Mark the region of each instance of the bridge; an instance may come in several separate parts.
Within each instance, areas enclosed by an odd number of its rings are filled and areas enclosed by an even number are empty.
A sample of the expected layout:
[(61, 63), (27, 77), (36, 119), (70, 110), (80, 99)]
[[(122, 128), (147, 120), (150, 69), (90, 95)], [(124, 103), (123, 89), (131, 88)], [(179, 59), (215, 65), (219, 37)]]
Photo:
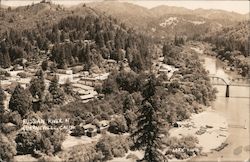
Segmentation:
[(220, 77), (212, 75), (210, 75), (209, 78), (211, 79), (211, 83), (214, 85), (226, 85), (226, 92), (225, 96), (228, 97), (229, 97), (229, 87), (232, 86), (250, 87), (250, 78), (235, 78), (231, 80), (227, 79), (224, 79)]

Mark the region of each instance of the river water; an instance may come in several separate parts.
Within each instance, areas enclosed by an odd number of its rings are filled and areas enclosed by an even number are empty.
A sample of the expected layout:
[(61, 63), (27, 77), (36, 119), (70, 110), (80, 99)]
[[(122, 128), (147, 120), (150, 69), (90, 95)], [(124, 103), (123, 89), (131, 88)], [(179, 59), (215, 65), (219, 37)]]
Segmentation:
[[(230, 92), (230, 97), (228, 98), (225, 97), (226, 90), (226, 86), (214, 86), (218, 89), (217, 97), (216, 101), (213, 102), (212, 107), (215, 111), (226, 118), (228, 122), (229, 128), (228, 130), (230, 134), (227, 140), (227, 142), (229, 145), (222, 150), (218, 152), (213, 150), (213, 153), (209, 153), (208, 156), (203, 156), (197, 157), (191, 160), (198, 161), (246, 161), (250, 159), (249, 152), (250, 143), (249, 138), (250, 140), (249, 131), (249, 121), (250, 111), (249, 107), (250, 97), (249, 93), (250, 91), (249, 87), (241, 86), (230, 86), (229, 90)], [(201, 57), (204, 61), (204, 67), (208, 70), (211, 75), (217, 76), (223, 78), (224, 80), (228, 80), (233, 79), (239, 77), (233, 73), (226, 73), (224, 70), (222, 65), (220, 61), (213, 57), (202, 55)]]

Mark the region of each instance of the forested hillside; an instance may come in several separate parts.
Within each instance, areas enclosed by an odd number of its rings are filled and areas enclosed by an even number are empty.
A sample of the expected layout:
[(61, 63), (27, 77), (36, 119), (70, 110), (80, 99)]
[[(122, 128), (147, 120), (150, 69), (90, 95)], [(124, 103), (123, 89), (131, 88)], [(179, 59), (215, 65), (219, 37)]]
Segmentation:
[[(63, 68), (80, 63), (84, 63), (86, 70), (93, 64), (100, 66), (103, 59), (113, 59), (117, 61), (121, 61), (126, 58), (132, 69), (136, 71), (141, 70), (148, 66), (150, 57), (149, 50), (150, 39), (140, 34), (131, 28), (127, 28), (124, 24), (120, 24), (116, 19), (109, 17), (99, 15), (91, 9), (87, 8), (86, 7), (85, 12), (80, 12), (82, 16), (78, 13), (71, 13), (71, 17), (66, 13), (70, 11), (65, 11), (64, 18), (58, 21), (53, 21), (54, 24), (46, 25), (42, 22), (41, 23), (37, 22), (36, 28), (32, 29), (25, 29), (24, 25), (22, 30), (17, 30), (16, 28), (12, 28), (4, 32), (1, 38), (0, 63), (1, 67), (8, 67), (17, 60), (23, 58), (27, 59), (29, 61), (34, 60), (38, 60), (42, 54), (47, 54), (52, 61), (56, 62), (58, 68)], [(35, 8), (40, 5), (44, 8), (44, 4), (36, 4)], [(23, 21), (21, 24), (25, 24)]]
[(147, 8), (130, 3), (124, 3), (112, 1), (106, 1), (102, 2), (97, 2), (85, 4), (88, 6), (104, 13), (107, 15), (111, 15), (111, 16), (116, 18), (120, 20), (130, 26), (139, 30), (142, 29), (146, 29), (149, 21), (152, 19), (156, 18), (154, 14), (149, 10)]
[(224, 61), (228, 61), (229, 66), (230, 66), (236, 69), (239, 69), (240, 74), (244, 75), (242, 76), (247, 76), (249, 71), (249, 63), (250, 59), (249, 52), (249, 25), (250, 25), (249, 21), (244, 21), (246, 22), (241, 22), (234, 26), (226, 27), (219, 31), (208, 34), (207, 35), (204, 39), (204, 40), (209, 42), (215, 45), (215, 47), (213, 50), (217, 53), (217, 57)]

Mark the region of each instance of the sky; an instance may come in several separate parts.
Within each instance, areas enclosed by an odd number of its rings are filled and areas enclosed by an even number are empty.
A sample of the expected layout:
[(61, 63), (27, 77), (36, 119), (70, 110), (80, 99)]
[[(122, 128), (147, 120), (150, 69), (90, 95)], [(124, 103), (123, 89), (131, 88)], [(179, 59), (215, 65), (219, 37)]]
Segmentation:
[[(220, 9), (228, 11), (232, 11), (237, 12), (243, 14), (249, 13), (250, 2), (247, 0), (240, 0), (242, 1), (234, 0), (229, 1), (227, 0), (220, 0), (222, 1), (214, 0), (206, 0), (208, 1), (200, 0), (151, 0), (121, 0), (119, 1), (133, 3), (139, 5), (149, 8), (155, 7), (159, 5), (164, 5), (173, 6), (184, 7), (190, 9), (195, 9), (199, 8), (208, 9)], [(2, 4), (10, 6), (15, 6), (31, 4), (33, 2), (38, 2), (41, 0), (2, 0)], [(51, 0), (55, 3), (57, 3), (67, 5), (76, 5), (80, 3), (98, 1), (96, 0), (90, 0), (86, 1), (82, 0)]]
[(226, 1), (206, 0), (208, 1), (200, 0), (190, 0), (186, 1), (178, 0), (171, 1), (167, 0), (155, 1), (147, 1), (138, 0), (134, 1), (127, 1), (149, 8), (155, 7), (159, 5), (164, 5), (173, 6), (184, 7), (190, 9), (195, 9), (199, 8), (208, 9), (220, 9), (228, 11), (232, 11), (244, 14), (249, 13), (250, 2), (248, 1)]

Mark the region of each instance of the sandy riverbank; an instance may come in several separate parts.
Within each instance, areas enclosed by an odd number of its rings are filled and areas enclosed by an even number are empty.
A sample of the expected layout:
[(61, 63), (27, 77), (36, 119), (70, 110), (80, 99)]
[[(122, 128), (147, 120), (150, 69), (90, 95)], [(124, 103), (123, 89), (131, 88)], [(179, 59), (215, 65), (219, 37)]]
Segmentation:
[[(209, 109), (205, 111), (198, 114), (194, 114), (188, 119), (184, 121), (177, 123), (181, 126), (179, 127), (170, 129), (169, 132), (171, 137), (178, 137), (190, 135), (197, 137), (199, 141), (198, 147), (202, 147), (202, 152), (204, 153), (208, 153), (213, 151), (211, 150), (218, 148), (223, 143), (226, 141), (229, 135), (228, 130), (228, 124), (226, 118), (225, 118), (209, 108)], [(126, 155), (125, 157), (119, 158), (115, 158), (109, 161), (110, 162), (135, 162), (135, 160), (133, 159), (127, 159), (126, 156), (130, 153), (134, 154), (138, 157), (142, 158), (143, 157), (143, 153), (142, 151), (134, 152), (129, 151)], [(204, 134), (199, 135), (195, 133), (201, 129), (199, 128), (203, 128), (205, 130)], [(178, 160), (176, 159), (171, 159), (170, 162), (173, 161), (186, 161), (191, 159)]]
[(194, 114), (188, 119), (184, 121), (177, 123), (181, 126), (177, 128), (171, 128), (169, 132), (171, 137), (178, 137), (190, 135), (194, 136), (198, 138), (199, 142), (198, 146), (202, 147), (202, 152), (205, 153), (211, 152), (213, 148), (214, 149), (218, 148), (222, 143), (226, 141), (227, 137), (229, 136), (228, 129), (228, 124), (226, 119), (222, 116), (215, 112), (214, 110), (209, 109), (205, 111), (198, 114)]

